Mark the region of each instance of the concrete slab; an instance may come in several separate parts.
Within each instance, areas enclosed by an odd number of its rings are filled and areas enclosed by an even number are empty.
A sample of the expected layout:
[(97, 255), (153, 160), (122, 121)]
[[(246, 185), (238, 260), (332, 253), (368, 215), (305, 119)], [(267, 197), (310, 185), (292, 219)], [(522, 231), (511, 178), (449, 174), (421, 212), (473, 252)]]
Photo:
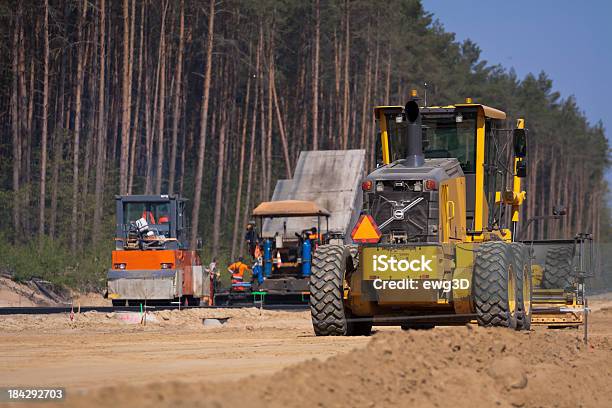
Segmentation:
[[(362, 194), (360, 188), (360, 183), (365, 173), (365, 150), (357, 149), (353, 150), (315, 151), (301, 151), (292, 180), (283, 179), (278, 181), (271, 201), (286, 200), (312, 200), (332, 213), (329, 219), (329, 230), (341, 232), (348, 236), (356, 220), (357, 209), (362, 207)], [(282, 233), (285, 225), (288, 236), (317, 225), (317, 217), (305, 217), (303, 218), (281, 218), (264, 221), (263, 230), (263, 236), (272, 236), (277, 232)], [(325, 230), (325, 221), (323, 216), (321, 229)]]

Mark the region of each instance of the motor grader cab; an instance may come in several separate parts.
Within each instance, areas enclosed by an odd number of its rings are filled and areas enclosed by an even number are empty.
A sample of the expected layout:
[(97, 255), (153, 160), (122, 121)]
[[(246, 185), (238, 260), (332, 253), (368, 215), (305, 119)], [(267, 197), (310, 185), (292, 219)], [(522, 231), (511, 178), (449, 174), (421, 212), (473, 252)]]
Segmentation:
[(516, 241), (520, 207), (526, 194), (521, 189), (521, 180), (526, 174), (527, 146), (523, 120), (518, 120), (515, 128), (508, 128), (505, 112), (467, 100), (464, 104), (439, 107), (421, 107), (415, 91), (406, 106), (384, 106), (375, 108), (374, 113), (380, 129), (379, 141), (380, 154), (377, 169), (364, 178), (362, 185), (364, 206), (351, 235), (356, 246), (322, 245), (314, 254), (310, 288), (310, 303), (314, 330), (317, 335), (350, 335), (370, 333), (372, 325), (398, 325), (405, 329), (461, 324), (475, 321), (482, 326), (499, 326), (529, 330), (533, 311), (531, 254), (530, 246)]
[(293, 200), (281, 200), (260, 203), (251, 213), (255, 219), (254, 234), (250, 235), (253, 242), (249, 242), (254, 274), (253, 283), (243, 283), (238, 290), (222, 292), (215, 296), (216, 303), (230, 302), (250, 300), (258, 300), (267, 302), (296, 303), (308, 302), (308, 284), (311, 271), (312, 254), (318, 246), (334, 240), (342, 242), (342, 233), (329, 232), (329, 222), (330, 212), (313, 201)]
[(115, 249), (112, 253), (112, 265), (107, 274), (107, 296), (112, 299), (114, 306), (124, 306), (142, 304), (168, 304), (175, 302), (191, 304), (199, 304), (201, 298), (210, 296), (208, 279), (204, 279), (202, 265), (195, 248), (190, 248), (188, 241), (188, 227), (184, 213), (186, 200), (175, 195), (131, 195), (127, 196), (116, 196), (116, 218)]

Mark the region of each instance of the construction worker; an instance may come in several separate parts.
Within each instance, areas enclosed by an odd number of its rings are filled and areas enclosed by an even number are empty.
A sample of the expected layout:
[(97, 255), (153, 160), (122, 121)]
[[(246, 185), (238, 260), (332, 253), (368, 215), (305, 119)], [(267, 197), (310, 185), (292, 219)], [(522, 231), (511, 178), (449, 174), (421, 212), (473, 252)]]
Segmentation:
[(317, 233), (317, 229), (316, 227), (312, 227), (309, 234), (308, 238), (313, 241), (320, 242), (323, 240), (323, 234), (319, 234)]
[(244, 261), (243, 257), (239, 257), (237, 261), (233, 263), (228, 267), (228, 271), (231, 275), (231, 282), (233, 291), (244, 291), (248, 285), (244, 284), (244, 273), (251, 270), (249, 267)]
[(258, 236), (256, 231), (254, 227), (255, 223), (251, 220), (247, 225), (246, 229), (245, 240), (248, 246), (249, 253), (253, 258), (257, 258), (255, 256), (255, 249), (257, 245), (258, 240)]
[(214, 301), (214, 295), (217, 290), (220, 276), (220, 274), (217, 268), (217, 259), (213, 258), (208, 267), (208, 270), (210, 282), (209, 291), (210, 292), (209, 297), (209, 305), (212, 305)]
[[(255, 250), (257, 256), (254, 264), (252, 270), (252, 283), (258, 290), (260, 285), (264, 283), (263, 268), (263, 259), (261, 254), (257, 254), (259, 246)], [(254, 284), (257, 283), (257, 285)]]

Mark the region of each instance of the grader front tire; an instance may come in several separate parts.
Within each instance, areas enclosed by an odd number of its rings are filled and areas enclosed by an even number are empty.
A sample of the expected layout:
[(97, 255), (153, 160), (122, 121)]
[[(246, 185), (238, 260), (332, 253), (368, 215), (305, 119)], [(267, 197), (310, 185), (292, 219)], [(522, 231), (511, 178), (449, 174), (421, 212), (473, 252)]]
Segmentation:
[(313, 256), (312, 271), (310, 278), (310, 307), (314, 332), (318, 336), (341, 336), (348, 335), (349, 325), (343, 302), (343, 279), (347, 264), (346, 262), (350, 255), (349, 251), (344, 246), (336, 245), (323, 245), (318, 247)]
[(508, 244), (503, 242), (486, 242), (479, 247), (474, 266), (473, 291), (478, 324), (482, 326), (495, 326), (515, 329), (517, 325), (517, 304), (516, 281), (512, 259), (512, 252)]
[(318, 247), (313, 257), (312, 272), (310, 279), (310, 307), (314, 332), (318, 336), (351, 336), (370, 335), (372, 328), (372, 321), (367, 318), (353, 318), (350, 309), (345, 307), (343, 297), (343, 284), (346, 272), (354, 270), (353, 261), (349, 248), (339, 245), (323, 245)]

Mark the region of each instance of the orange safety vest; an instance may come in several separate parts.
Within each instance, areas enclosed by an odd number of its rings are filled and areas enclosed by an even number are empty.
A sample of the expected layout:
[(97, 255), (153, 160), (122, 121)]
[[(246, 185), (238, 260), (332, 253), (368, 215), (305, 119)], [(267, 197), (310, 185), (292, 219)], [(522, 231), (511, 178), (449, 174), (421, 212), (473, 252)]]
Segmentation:
[(244, 273), (251, 269), (245, 263), (239, 262), (235, 262), (229, 266), (229, 268), (232, 272), (232, 283), (240, 283), (242, 282), (244, 277)]
[(241, 262), (235, 262), (228, 267), (232, 272), (231, 282), (232, 284), (232, 290), (240, 292), (246, 291), (246, 288), (242, 285), (244, 277), (244, 273), (249, 269), (248, 265)]

